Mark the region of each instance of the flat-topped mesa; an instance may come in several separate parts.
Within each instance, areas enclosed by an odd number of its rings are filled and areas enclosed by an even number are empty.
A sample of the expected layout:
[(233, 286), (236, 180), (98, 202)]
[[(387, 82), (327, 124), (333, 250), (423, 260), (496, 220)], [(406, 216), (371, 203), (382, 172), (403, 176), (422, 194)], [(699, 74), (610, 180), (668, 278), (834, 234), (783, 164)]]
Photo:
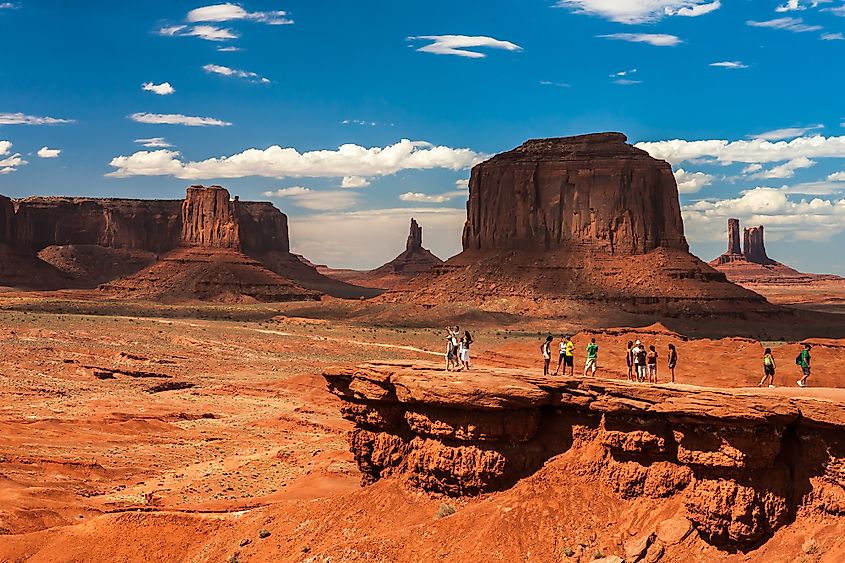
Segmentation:
[(745, 228), (743, 234), (743, 254), (748, 261), (759, 264), (770, 265), (777, 263), (768, 257), (766, 252), (764, 240), (764, 226), (753, 227)]
[(14, 241), (15, 225), (15, 220), (14, 205), (10, 198), (0, 195), (0, 243), (10, 243)]
[(688, 250), (683, 228), (677, 187), (670, 165), (626, 143), (626, 135), (619, 133), (600, 133), (571, 137), (530, 140), (510, 151), (497, 155), (473, 168), (469, 185), (468, 215), (463, 234), (464, 250), (544, 250), (575, 245), (593, 247), (615, 254), (641, 254), (660, 248)]
[(205, 187), (200, 185), (194, 185), (189, 187), (181, 208), (182, 222), (182, 244), (186, 246), (199, 246), (203, 247), (241, 249), (241, 244), (238, 219), (240, 214), (238, 197), (231, 201), (229, 192), (220, 186)]

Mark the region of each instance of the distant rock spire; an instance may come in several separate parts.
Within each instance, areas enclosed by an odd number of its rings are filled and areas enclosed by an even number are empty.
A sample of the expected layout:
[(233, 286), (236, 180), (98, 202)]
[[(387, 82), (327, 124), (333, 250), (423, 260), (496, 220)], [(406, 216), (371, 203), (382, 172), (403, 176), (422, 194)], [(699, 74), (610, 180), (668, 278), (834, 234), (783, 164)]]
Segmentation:
[(406, 251), (422, 250), (422, 227), (418, 225), (414, 218), (411, 218), (409, 235), (406, 244)]
[(738, 255), (742, 254), (739, 235), (740, 223), (739, 219), (729, 218), (728, 221), (728, 243), (727, 254), (732, 255)]
[(753, 227), (745, 228), (743, 234), (743, 253), (748, 261), (760, 264), (771, 264), (775, 262), (767, 256), (764, 240), (764, 226)]

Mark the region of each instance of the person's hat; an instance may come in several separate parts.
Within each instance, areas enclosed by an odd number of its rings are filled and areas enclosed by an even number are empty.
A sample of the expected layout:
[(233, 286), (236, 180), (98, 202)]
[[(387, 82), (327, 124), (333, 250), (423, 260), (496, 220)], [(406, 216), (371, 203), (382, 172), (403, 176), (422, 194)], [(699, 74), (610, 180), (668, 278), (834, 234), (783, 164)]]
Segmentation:
[(636, 340), (635, 344), (638, 345), (642, 344), (641, 343), (640, 340)]

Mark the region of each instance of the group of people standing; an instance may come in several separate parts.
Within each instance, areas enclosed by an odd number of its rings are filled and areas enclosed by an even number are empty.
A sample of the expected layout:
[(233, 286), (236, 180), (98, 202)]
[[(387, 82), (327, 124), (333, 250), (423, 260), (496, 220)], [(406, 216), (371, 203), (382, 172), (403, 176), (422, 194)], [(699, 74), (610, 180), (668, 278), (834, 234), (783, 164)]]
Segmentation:
[[(657, 383), (658, 365), (658, 359), (659, 355), (654, 344), (647, 347), (638, 340), (628, 342), (626, 353), (627, 376), (629, 381)], [(567, 368), (570, 376), (574, 376), (574, 366), (575, 346), (570, 336), (562, 336), (559, 345), (559, 354), (557, 367), (553, 374), (558, 375), (563, 365), (563, 376), (567, 375)], [(595, 374), (598, 368), (598, 356), (599, 348), (595, 338), (591, 338), (586, 348), (586, 358), (583, 375)], [(541, 345), (540, 350), (544, 360), (544, 375), (551, 375), (550, 369), (552, 356), (552, 344), (555, 338), (549, 334)], [(674, 344), (669, 344), (667, 356), (668, 360), (668, 366), (671, 376), (671, 382), (675, 382), (675, 371), (678, 361), (677, 349)]]
[(446, 365), (446, 371), (460, 371), (464, 369), (470, 370), (470, 347), (473, 341), (472, 337), (469, 331), (464, 331), (463, 335), (460, 334), (460, 330), (458, 326), (446, 327), (447, 334)]

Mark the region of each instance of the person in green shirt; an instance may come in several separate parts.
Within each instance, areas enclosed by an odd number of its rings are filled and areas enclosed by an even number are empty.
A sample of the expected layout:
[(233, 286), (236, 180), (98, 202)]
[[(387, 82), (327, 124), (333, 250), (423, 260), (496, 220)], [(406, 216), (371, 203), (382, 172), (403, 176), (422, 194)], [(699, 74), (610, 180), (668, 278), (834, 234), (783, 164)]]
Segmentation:
[(597, 356), (599, 348), (596, 342), (595, 338), (592, 338), (586, 349), (587, 357), (584, 372), (585, 377), (589, 370), (592, 369), (592, 374), (594, 377), (597, 369)]
[(796, 382), (799, 387), (806, 387), (807, 380), (811, 373), (810, 368), (811, 357), (810, 354), (811, 344), (804, 344), (804, 348), (800, 353), (795, 362), (802, 368), (803, 377)]

